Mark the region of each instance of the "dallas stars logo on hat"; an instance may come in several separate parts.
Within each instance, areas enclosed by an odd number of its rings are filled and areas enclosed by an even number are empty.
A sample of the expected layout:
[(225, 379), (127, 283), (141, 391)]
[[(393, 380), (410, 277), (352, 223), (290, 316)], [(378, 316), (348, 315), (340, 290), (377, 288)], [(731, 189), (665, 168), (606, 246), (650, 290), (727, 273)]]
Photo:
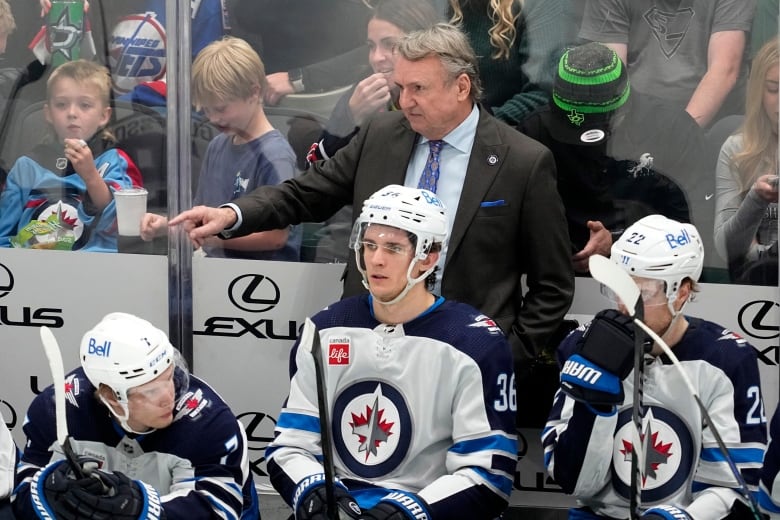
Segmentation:
[(578, 112), (572, 108), (567, 116), (570, 122), (574, 125), (579, 126), (583, 123), (585, 119), (584, 114)]

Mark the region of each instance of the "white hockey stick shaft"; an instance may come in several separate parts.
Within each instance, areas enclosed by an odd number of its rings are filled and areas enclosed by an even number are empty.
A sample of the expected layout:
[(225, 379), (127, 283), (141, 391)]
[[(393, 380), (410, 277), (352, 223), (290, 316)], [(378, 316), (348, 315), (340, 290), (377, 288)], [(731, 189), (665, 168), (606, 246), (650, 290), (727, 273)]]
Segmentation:
[[(667, 343), (656, 333), (641, 320), (635, 317), (633, 309), (629, 309), (629, 315), (633, 318), (633, 322), (650, 336), (656, 344), (660, 346), (681, 376), (688, 390), (696, 401), (706, 422), (709, 426), (716, 441), (743, 495), (757, 520), (761, 518), (758, 506), (743, 477), (736, 465), (700, 397), (682, 364)], [(621, 300), (626, 307), (628, 301), (636, 301), (636, 297), (641, 294), (638, 287), (628, 273), (613, 262), (600, 255), (594, 255), (589, 258), (589, 265), (593, 278), (610, 288)], [(595, 265), (595, 274), (593, 269)]]
[(68, 431), (66, 411), (66, 406), (64, 369), (60, 349), (57, 341), (51, 330), (43, 325), (40, 329), (40, 335), (44, 350), (48, 361), (53, 383), (55, 406), (57, 440), (73, 470), (79, 478), (83, 478), (84, 473), (71, 446)]

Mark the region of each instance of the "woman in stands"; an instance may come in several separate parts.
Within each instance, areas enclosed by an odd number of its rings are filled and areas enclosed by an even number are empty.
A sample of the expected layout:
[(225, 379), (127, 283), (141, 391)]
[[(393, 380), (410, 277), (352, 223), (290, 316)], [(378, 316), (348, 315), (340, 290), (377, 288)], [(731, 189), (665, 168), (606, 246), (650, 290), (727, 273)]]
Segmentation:
[(738, 132), (728, 138), (721, 149), (716, 170), (716, 198), (715, 243), (718, 252), (728, 261), (733, 280), (747, 283), (777, 285), (777, 250), (778, 228), (777, 213), (778, 191), (778, 121), (779, 43), (776, 37), (764, 45), (754, 58), (748, 82), (745, 119)]

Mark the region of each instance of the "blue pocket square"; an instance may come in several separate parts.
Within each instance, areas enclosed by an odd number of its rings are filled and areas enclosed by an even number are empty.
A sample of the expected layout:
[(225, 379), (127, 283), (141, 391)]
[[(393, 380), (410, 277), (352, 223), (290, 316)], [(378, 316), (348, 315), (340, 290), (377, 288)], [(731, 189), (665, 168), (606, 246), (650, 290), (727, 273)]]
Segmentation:
[(505, 200), (501, 199), (502, 200), (489, 201), (485, 201), (481, 202), (480, 207), (492, 207), (505, 206), (506, 204)]

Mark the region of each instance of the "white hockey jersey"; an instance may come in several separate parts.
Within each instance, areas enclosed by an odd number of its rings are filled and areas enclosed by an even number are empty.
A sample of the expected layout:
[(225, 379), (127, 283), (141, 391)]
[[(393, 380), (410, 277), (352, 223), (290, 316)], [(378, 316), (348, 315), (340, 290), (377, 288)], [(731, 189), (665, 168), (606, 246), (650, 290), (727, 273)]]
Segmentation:
[(14, 485), (14, 475), (18, 454), (17, 448), (9, 431), (5, 423), (0, 415), (0, 501), (6, 500), (10, 495)]
[[(475, 520), (496, 518), (507, 506), (517, 459), (514, 383), (510, 347), (496, 323), (469, 306), (440, 298), (427, 312), (404, 324), (392, 326), (380, 323), (372, 316), (370, 295), (344, 299), (314, 316), (321, 340), (333, 445), (335, 472), (363, 509), (371, 507), (392, 489), (418, 494), (429, 506), (430, 519)], [(309, 477), (323, 473), (314, 364), (310, 351), (296, 345), (291, 354), (291, 390), (278, 420), (275, 439), (266, 451), (271, 482), (291, 506), (297, 485)]]
[[(643, 508), (664, 504), (673, 504), (685, 508), (696, 518), (721, 518), (710, 511), (699, 511), (704, 501), (691, 505), (706, 490), (737, 488), (737, 483), (718, 447), (712, 432), (677, 370), (665, 355), (657, 357), (647, 356), (644, 374), (643, 424), (640, 436), (645, 457), (642, 473), (641, 503)], [(633, 371), (622, 383), (626, 398), (615, 413), (602, 415), (559, 390), (542, 437), (547, 471), (566, 492), (574, 495), (582, 507), (575, 513), (578, 518), (628, 518), (631, 476)], [(674, 349), (751, 491), (757, 491), (759, 471), (766, 443), (766, 427), (756, 354), (753, 348), (736, 334), (713, 323), (689, 317), (689, 328)], [(568, 336), (559, 347), (560, 362), (569, 358), (584, 330), (583, 326)]]

